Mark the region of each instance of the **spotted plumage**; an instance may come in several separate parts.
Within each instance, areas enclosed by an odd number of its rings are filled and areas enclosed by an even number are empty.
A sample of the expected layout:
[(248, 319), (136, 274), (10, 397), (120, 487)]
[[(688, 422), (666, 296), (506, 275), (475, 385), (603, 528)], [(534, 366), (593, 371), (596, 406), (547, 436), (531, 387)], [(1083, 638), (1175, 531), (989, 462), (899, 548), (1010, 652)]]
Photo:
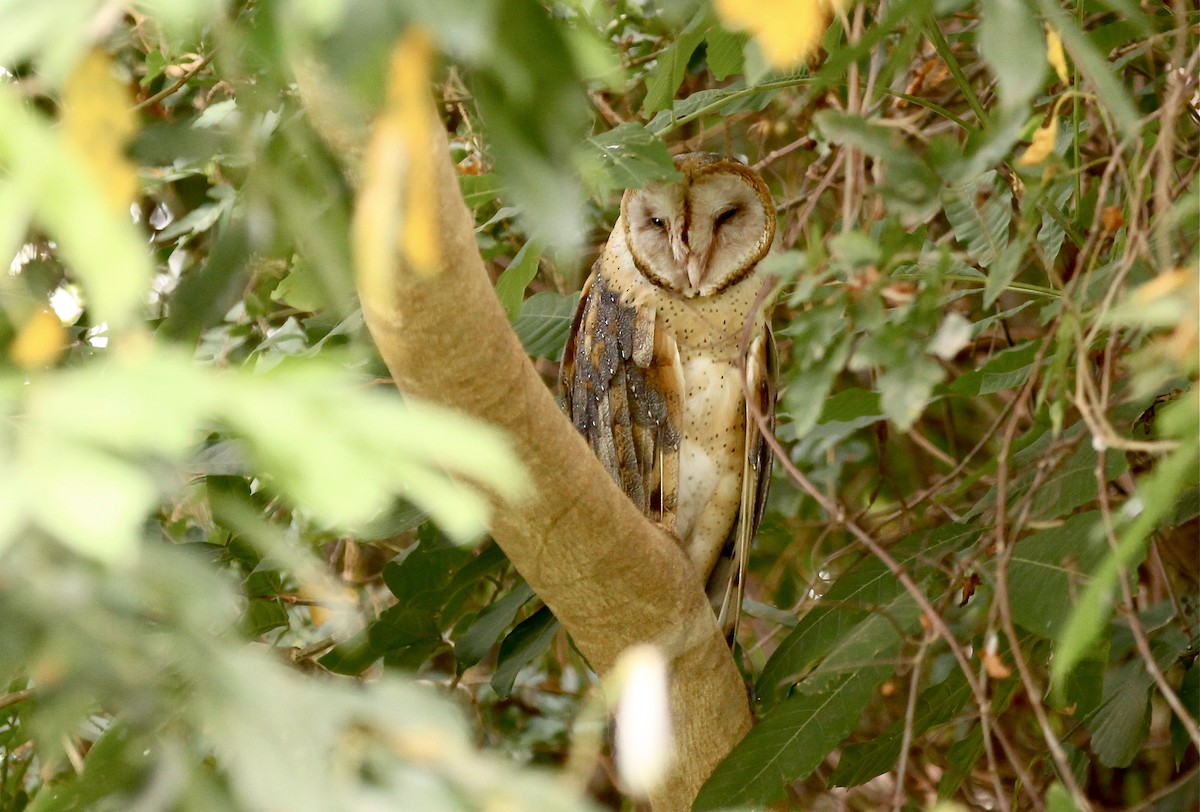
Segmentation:
[(749, 543), (762, 517), (772, 456), (747, 405), (742, 384), (743, 367), (753, 407), (773, 425), (775, 383), (774, 344), (766, 315), (758, 305), (762, 281), (754, 272), (774, 239), (775, 213), (767, 187), (754, 171), (730, 158), (692, 152), (675, 158), (682, 181), (625, 191), (619, 218), (584, 287), (564, 356), (562, 378), (568, 413), (606, 469), (640, 509), (679, 539), (705, 586), (728, 638), (736, 634)]

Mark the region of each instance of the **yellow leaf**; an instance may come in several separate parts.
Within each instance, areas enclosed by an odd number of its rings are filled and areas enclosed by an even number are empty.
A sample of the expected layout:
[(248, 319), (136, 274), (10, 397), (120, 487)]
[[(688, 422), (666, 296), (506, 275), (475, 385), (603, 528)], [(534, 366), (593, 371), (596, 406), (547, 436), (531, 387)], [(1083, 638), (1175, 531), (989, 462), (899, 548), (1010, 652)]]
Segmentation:
[(33, 314), (22, 326), (10, 346), (10, 357), (14, 364), (24, 369), (35, 369), (49, 366), (55, 363), (66, 349), (67, 341), (66, 330), (57, 315), (49, 309), (42, 309)]
[(803, 63), (818, 46), (834, 11), (844, 5), (845, 0), (715, 0), (714, 6), (724, 23), (731, 29), (751, 32), (771, 66), (781, 70), (791, 69)]
[(125, 145), (137, 130), (136, 113), (132, 110), (130, 92), (112, 75), (110, 58), (103, 52), (95, 49), (86, 56), (68, 79), (63, 94), (62, 133), (67, 146), (82, 159), (113, 209), (125, 214), (136, 197), (138, 181), (135, 168), (124, 156)]
[(1069, 75), (1061, 39), (1058, 33), (1047, 24), (1046, 28), (1047, 42), (1047, 59), (1063, 83), (1069, 83)]
[(312, 584), (306, 584), (299, 587), (298, 594), (302, 599), (310, 601), (307, 608), (312, 622), (316, 626), (322, 626), (332, 618), (335, 610), (331, 607), (345, 607), (353, 605), (356, 597), (355, 592), (348, 588), (337, 590), (324, 585)]
[(386, 107), (377, 120), (366, 152), (363, 172), (364, 180), (358, 197), (353, 227), (354, 246), (364, 295), (374, 298), (387, 295), (397, 253), (407, 267), (426, 275), (436, 274), (440, 267), (440, 253), (437, 240), (435, 170), (433, 151), (433, 127), (438, 126), (429, 94), (433, 48), (427, 32), (411, 27), (395, 46), (390, 63)]
[(1023, 167), (1034, 166), (1044, 161), (1053, 151), (1057, 136), (1057, 117), (1052, 116), (1048, 122), (1041, 127), (1034, 133), (1030, 145), (1018, 160), (1017, 164)]

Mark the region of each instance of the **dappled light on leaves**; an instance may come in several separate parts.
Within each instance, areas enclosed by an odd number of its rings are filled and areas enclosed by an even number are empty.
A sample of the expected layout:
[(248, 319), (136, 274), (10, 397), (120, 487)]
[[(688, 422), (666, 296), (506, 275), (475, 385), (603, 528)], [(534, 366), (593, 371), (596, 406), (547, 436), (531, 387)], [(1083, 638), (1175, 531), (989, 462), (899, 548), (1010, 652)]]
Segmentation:
[(835, 11), (846, 5), (846, 0), (716, 0), (714, 5), (719, 15), (730, 28), (749, 32), (759, 44), (770, 65), (778, 70), (794, 69), (805, 62), (815, 51)]

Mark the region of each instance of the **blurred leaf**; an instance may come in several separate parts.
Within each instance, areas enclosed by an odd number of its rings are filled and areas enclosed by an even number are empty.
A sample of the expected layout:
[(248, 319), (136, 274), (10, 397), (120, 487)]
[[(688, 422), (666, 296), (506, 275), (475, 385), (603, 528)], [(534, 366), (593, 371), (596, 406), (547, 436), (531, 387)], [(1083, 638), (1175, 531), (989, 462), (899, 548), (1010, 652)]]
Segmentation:
[(19, 367), (30, 370), (53, 365), (67, 349), (67, 332), (58, 316), (48, 308), (36, 311), (24, 322), (9, 348), (9, 355), (12, 362)]
[(888, 369), (878, 377), (877, 384), (881, 394), (880, 403), (889, 420), (901, 431), (907, 431), (920, 417), (931, 398), (934, 387), (941, 382), (945, 374), (938, 362), (926, 356), (915, 356), (902, 366)]
[(82, 773), (72, 776), (66, 782), (50, 785), (36, 795), (26, 812), (61, 812), (106, 806), (105, 801), (110, 803), (129, 788), (145, 780), (145, 773), (154, 763), (151, 753), (153, 744), (137, 740), (128, 728), (119, 721), (114, 720), (87, 751)]
[(493, 4), (489, 60), (475, 66), (470, 83), (486, 130), (496, 172), (520, 209), (523, 232), (568, 257), (575, 251), (582, 233), (580, 185), (575, 174), (579, 146), (584, 139), (586, 109), (574, 57), (560, 27), (552, 23), (543, 6), (535, 0), (505, 0)]
[(1019, 0), (981, 0), (978, 48), (997, 78), (1001, 102), (1009, 107), (1024, 107), (1043, 85), (1047, 65), (1045, 52), (1043, 31), (1027, 4)]
[(1139, 115), (1129, 95), (1129, 91), (1111, 69), (1107, 59), (1089, 40), (1087, 34), (1080, 30), (1073, 19), (1053, 0), (1037, 0), (1037, 5), (1046, 19), (1060, 35), (1076, 67), (1092, 85), (1103, 103), (1115, 120), (1123, 136), (1133, 138), (1140, 130)]
[[(1122, 570), (1127, 571), (1143, 558), (1151, 531), (1174, 505), (1176, 496), (1182, 488), (1195, 481), (1198, 448), (1193, 434), (1182, 446), (1167, 456), (1146, 476), (1139, 478), (1134, 504), (1139, 510), (1119, 533), (1117, 547), (1107, 554), (1076, 603), (1061, 636), (1061, 644), (1051, 665), (1051, 675), (1054, 683), (1060, 685), (1102, 632), (1111, 616), (1113, 596)], [(1194, 394), (1187, 406), (1195, 405)]]
[(114, 214), (121, 215), (127, 212), (134, 201), (138, 183), (134, 167), (124, 156), (125, 147), (136, 131), (137, 123), (126, 88), (114, 78), (111, 59), (102, 51), (94, 50), (86, 55), (70, 76), (63, 92), (62, 134), (66, 148), (72, 150), (87, 167), (92, 180), (100, 186)]
[(762, 49), (769, 64), (776, 69), (787, 70), (802, 64), (816, 48), (830, 22), (834, 9), (841, 5), (833, 0), (815, 0), (803, 3), (764, 2), (760, 0), (715, 0), (714, 7), (727, 26), (734, 29), (749, 31)]
[(10, 186), (25, 199), (37, 219), (55, 239), (59, 252), (84, 285), (89, 309), (95, 322), (107, 322), (114, 331), (128, 326), (139, 312), (152, 272), (143, 239), (128, 218), (128, 211), (115, 211), (101, 188), (51, 125), (24, 105), (8, 86), (0, 85), (0, 117), (6, 124), (0, 131), (0, 165), (5, 165)]
[(854, 146), (879, 162), (884, 173), (884, 192), (893, 203), (909, 212), (913, 218), (924, 220), (932, 213), (941, 182), (931, 168), (908, 149), (899, 139), (895, 130), (869, 122), (861, 117), (834, 111), (824, 110), (814, 115), (814, 122), (823, 134), (833, 143)]

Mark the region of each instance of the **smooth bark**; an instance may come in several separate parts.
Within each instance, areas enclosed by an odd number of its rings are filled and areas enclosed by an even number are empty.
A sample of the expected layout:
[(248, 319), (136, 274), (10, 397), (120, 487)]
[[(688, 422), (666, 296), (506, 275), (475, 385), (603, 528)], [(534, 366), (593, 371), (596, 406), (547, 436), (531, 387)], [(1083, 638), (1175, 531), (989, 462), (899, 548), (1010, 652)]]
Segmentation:
[(474, 222), (460, 194), (444, 131), (437, 125), (429, 160), (437, 167), (435, 198), (426, 202), (435, 209), (442, 260), (439, 274), (420, 276), (397, 260), (397, 271), (383, 288), (359, 282), (366, 323), (400, 390), (455, 409), (502, 428), (509, 435), (534, 483), (534, 496), (517, 504), (496, 504), (490, 530), (512, 563), (559, 619), (594, 668), (605, 674), (625, 648), (642, 641), (658, 645), (670, 662), (670, 700), (677, 758), (665, 783), (651, 798), (654, 810), (687, 810), (706, 777), (751, 726), (746, 688), (721, 635), (700, 582), (678, 545), (638, 511), (613, 482), (558, 406), (521, 347), (498, 302), (476, 246)]

